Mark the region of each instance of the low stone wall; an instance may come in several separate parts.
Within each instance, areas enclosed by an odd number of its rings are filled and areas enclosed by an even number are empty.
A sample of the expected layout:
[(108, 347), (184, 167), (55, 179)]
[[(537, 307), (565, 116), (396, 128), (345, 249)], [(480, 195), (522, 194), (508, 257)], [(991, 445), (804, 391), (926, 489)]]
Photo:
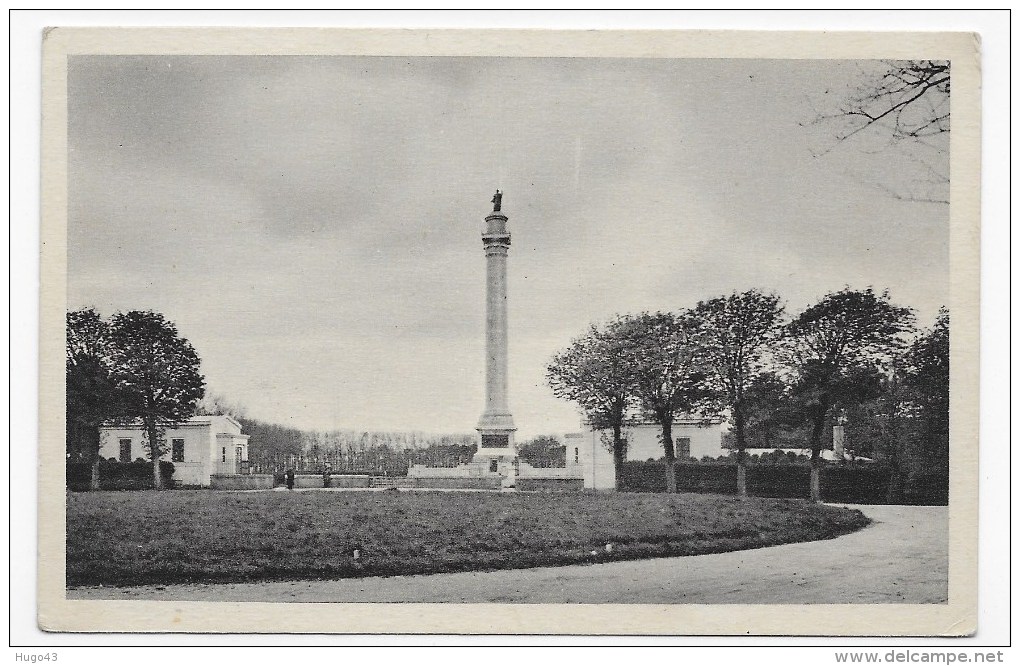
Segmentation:
[(294, 488), (323, 488), (323, 476), (320, 474), (296, 474), (294, 477)]
[(330, 488), (366, 488), (371, 486), (371, 476), (367, 475), (330, 475)]
[(434, 488), (439, 489), (474, 489), (497, 490), (501, 488), (501, 477), (494, 476), (490, 477), (437, 477), (413, 479), (414, 484), (402, 485), (400, 487)]
[(534, 478), (518, 477), (516, 480), (516, 490), (521, 491), (560, 492), (578, 492), (584, 490), (584, 482), (583, 478)]
[(217, 490), (246, 490), (269, 489), (273, 488), (273, 474), (247, 474), (243, 475), (233, 474), (213, 474), (210, 478), (210, 488)]
[(489, 471), (488, 462), (473, 462), (461, 464), (455, 467), (427, 467), (423, 465), (411, 465), (406, 475), (410, 478), (475, 478), (493, 476), (498, 475)]
[(374, 488), (413, 488), (418, 487), (418, 479), (409, 477), (385, 476), (376, 476), (371, 477), (370, 486)]
[[(411, 478), (466, 478), (493, 477), (503, 475), (497, 472), (490, 472), (489, 462), (471, 462), (448, 468), (435, 468), (422, 465), (413, 465), (409, 467), (407, 476)], [(571, 463), (564, 467), (554, 467), (546, 468), (534, 467), (523, 461), (519, 461), (517, 471), (517, 478), (550, 479), (583, 479), (583, 471), (581, 466)]]
[[(367, 488), (371, 486), (371, 476), (367, 475), (352, 475), (334, 474), (330, 476), (329, 488)], [(322, 474), (296, 474), (294, 478), (294, 488), (324, 488), (324, 478)]]
[(492, 473), (487, 462), (475, 462), (463, 464), (452, 468), (431, 468), (420, 465), (414, 465), (409, 468), (407, 479), (401, 482), (389, 479), (382, 485), (404, 487), (435, 488), (498, 489), (513, 482), (518, 490), (531, 491), (578, 491), (584, 488), (583, 470), (580, 465), (570, 464), (561, 468), (536, 468), (520, 460), (516, 477), (507, 476), (513, 473), (508, 463), (503, 463), (502, 473)]
[(571, 463), (564, 467), (534, 467), (524, 462), (520, 462), (518, 472), (518, 478), (541, 479), (579, 479), (583, 481), (583, 470), (581, 466), (576, 464)]

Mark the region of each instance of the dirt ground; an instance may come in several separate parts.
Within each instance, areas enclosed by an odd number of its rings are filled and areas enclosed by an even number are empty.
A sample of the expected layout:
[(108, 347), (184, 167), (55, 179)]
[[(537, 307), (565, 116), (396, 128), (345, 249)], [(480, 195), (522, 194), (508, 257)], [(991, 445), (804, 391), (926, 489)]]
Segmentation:
[(598, 564), (514, 570), (342, 580), (68, 589), (67, 599), (298, 602), (544, 603), (629, 604), (738, 604), (945, 603), (948, 599), (948, 507), (856, 506), (874, 521), (862, 530), (836, 539), (717, 554)]

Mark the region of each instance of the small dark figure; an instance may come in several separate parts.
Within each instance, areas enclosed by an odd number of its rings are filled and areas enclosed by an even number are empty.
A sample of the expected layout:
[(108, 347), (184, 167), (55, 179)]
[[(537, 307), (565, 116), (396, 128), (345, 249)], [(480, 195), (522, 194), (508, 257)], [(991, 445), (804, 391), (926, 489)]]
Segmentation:
[(329, 463), (327, 463), (324, 468), (323, 473), (323, 488), (331, 488), (331, 467)]
[(491, 202), (494, 204), (493, 212), (501, 212), (501, 202), (502, 194), (497, 188), (497, 190)]
[(285, 474), (287, 489), (292, 491), (294, 487), (295, 474), (293, 469), (287, 469)]

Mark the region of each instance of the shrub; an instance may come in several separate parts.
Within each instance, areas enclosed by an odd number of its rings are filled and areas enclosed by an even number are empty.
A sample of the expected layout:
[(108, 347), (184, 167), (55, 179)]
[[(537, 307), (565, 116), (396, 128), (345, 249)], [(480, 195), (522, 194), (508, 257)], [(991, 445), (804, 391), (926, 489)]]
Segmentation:
[[(731, 493), (736, 486), (736, 467), (732, 465), (710, 464), (678, 464), (677, 469), (677, 480), (678, 488), (690, 492), (715, 493)], [(664, 476), (664, 473), (660, 472), (660, 476)]]
[(907, 477), (904, 489), (904, 503), (918, 505), (948, 505), (949, 495), (949, 473), (947, 469), (916, 472)]
[(832, 465), (823, 469), (822, 478), (823, 499), (826, 501), (865, 504), (886, 504), (888, 499), (887, 495), (891, 476), (890, 470), (884, 466), (866, 465)]
[[(837, 464), (825, 463), (822, 468), (821, 478), (823, 501), (830, 502), (860, 504), (887, 504), (891, 473), (888, 467), (871, 464)], [(788, 459), (786, 463), (748, 465), (746, 478), (749, 496), (783, 498), (809, 498), (810, 466), (799, 462), (791, 463)], [(680, 492), (736, 494), (736, 465), (721, 461), (713, 464), (701, 463), (676, 463), (677, 487)], [(927, 505), (948, 505), (948, 470), (939, 470), (912, 474), (906, 480), (903, 500), (904, 504)], [(654, 463), (626, 462), (623, 467), (620, 490), (627, 492), (665, 492), (664, 462), (659, 461)]]
[[(810, 467), (802, 465), (758, 465), (747, 469), (747, 477), (748, 493), (755, 496), (781, 498), (808, 498), (810, 494)], [(824, 472), (823, 468), (823, 489), (826, 488)], [(729, 491), (734, 492), (735, 484)]]
[[(100, 486), (101, 490), (132, 490), (151, 489), (153, 485), (153, 470), (151, 462), (139, 462), (123, 463), (100, 460), (99, 470)], [(90, 489), (91, 465), (84, 463), (68, 463), (66, 469), (66, 486), (73, 491), (85, 491)], [(174, 464), (167, 461), (160, 461), (160, 472), (165, 484), (168, 484), (174, 473)]]
[(664, 463), (656, 462), (644, 462), (634, 461), (623, 463), (621, 474), (621, 490), (632, 492), (665, 492), (665, 483), (663, 467)]

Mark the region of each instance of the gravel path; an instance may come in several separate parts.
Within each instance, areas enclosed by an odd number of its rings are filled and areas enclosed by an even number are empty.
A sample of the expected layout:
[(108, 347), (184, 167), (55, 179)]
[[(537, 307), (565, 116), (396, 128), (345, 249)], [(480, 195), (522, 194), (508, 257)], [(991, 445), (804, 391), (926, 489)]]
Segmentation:
[(948, 507), (856, 506), (875, 522), (865, 529), (836, 539), (717, 554), (598, 564), (500, 571), (316, 581), (68, 589), (67, 599), (132, 599), (198, 601), (495, 603), (738, 604), (945, 603), (948, 598)]

